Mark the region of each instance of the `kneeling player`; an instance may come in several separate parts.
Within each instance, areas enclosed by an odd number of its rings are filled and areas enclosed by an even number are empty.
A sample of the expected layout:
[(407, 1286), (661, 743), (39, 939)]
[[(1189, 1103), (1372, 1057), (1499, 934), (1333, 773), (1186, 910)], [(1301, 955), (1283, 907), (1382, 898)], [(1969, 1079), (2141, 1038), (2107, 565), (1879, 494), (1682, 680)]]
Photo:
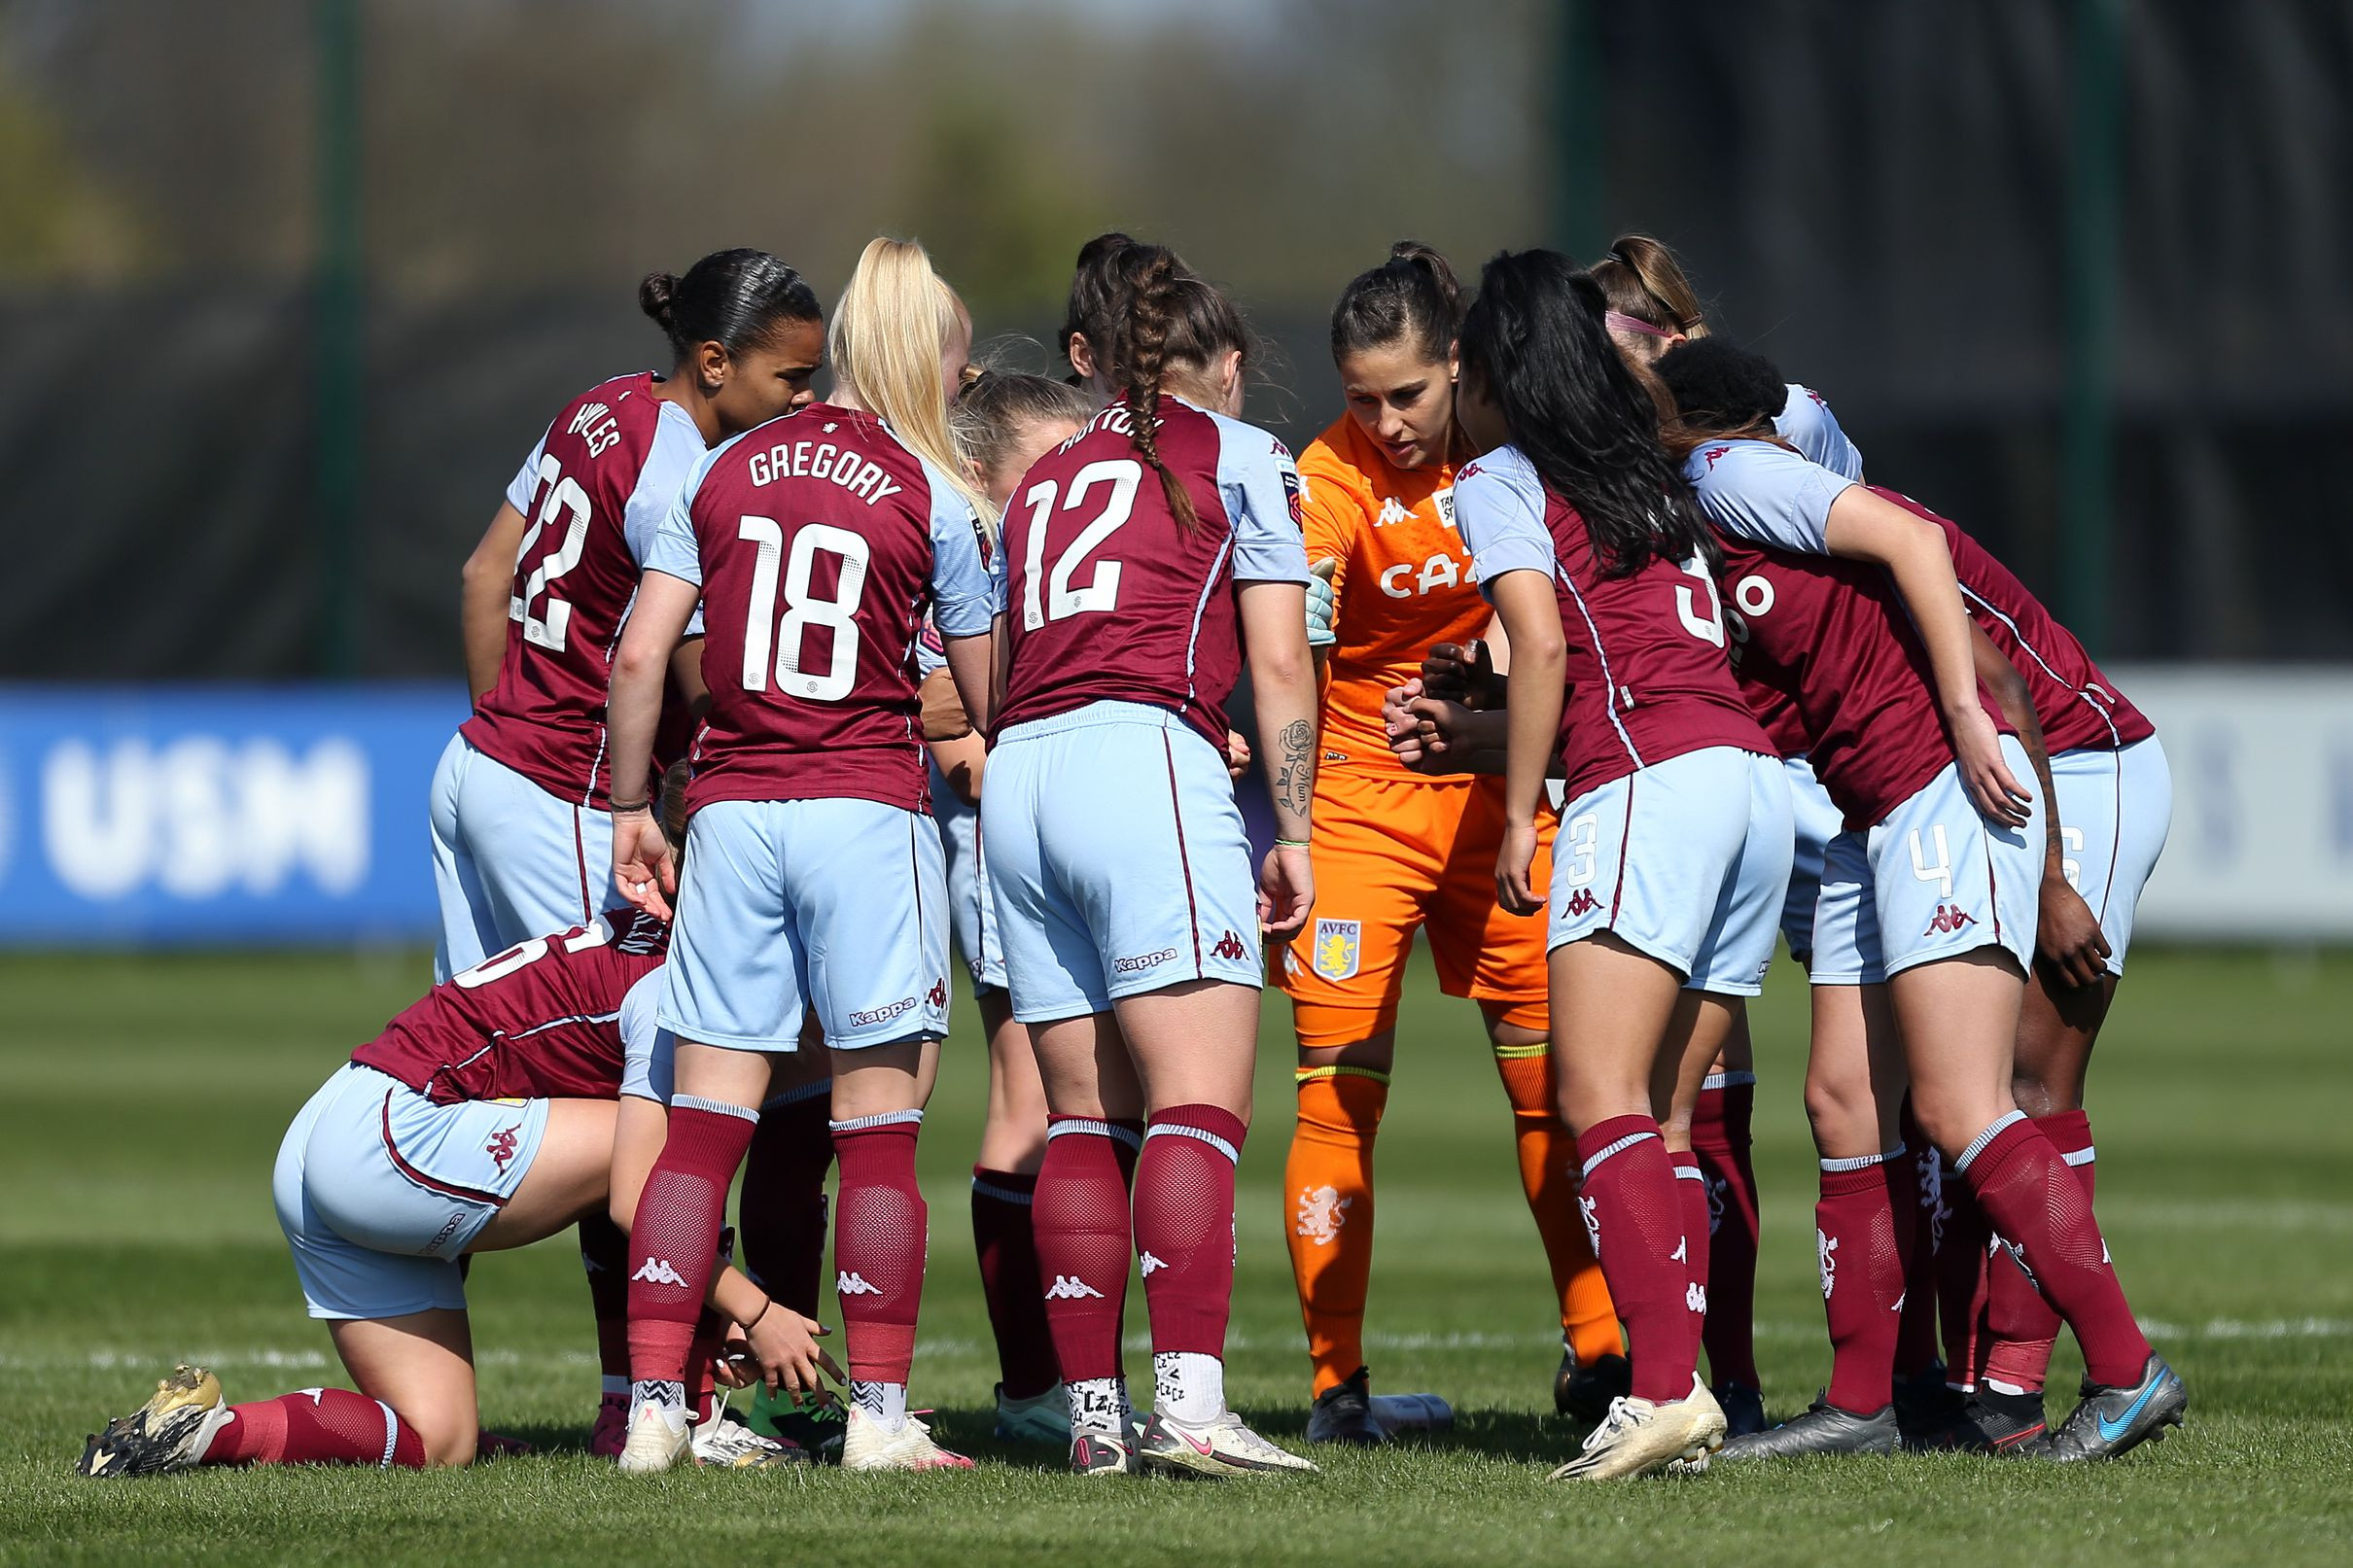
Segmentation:
[[(436, 987), (335, 1072), (296, 1117), (280, 1148), (272, 1188), (311, 1316), (324, 1319), (358, 1391), (322, 1387), (230, 1407), (211, 1372), (182, 1366), (143, 1407), (89, 1441), (79, 1469), (91, 1477), (145, 1475), (203, 1464), (330, 1463), (414, 1467), (468, 1464), (477, 1453), (475, 1383), (461, 1260), (474, 1253), (518, 1247), (561, 1232), (620, 1195), (621, 1224), (660, 1142), (669, 1064), (652, 1014), (669, 929), (658, 920), (625, 911), (506, 951)], [(740, 1273), (724, 1272), (712, 1298), (742, 1333), (769, 1380), (811, 1390), (827, 1359), (813, 1343), (818, 1325), (773, 1306)], [(732, 1423), (705, 1422), (697, 1459), (730, 1466), (784, 1463), (792, 1453)]]

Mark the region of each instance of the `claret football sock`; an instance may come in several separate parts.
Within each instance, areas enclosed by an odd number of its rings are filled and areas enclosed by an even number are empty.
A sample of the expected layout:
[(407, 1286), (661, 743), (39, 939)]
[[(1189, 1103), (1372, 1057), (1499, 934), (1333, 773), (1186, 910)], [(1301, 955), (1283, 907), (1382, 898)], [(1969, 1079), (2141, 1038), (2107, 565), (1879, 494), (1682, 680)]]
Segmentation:
[(1592, 1243), (1627, 1331), (1634, 1396), (1657, 1403), (1679, 1402), (1691, 1393), (1694, 1376), (1693, 1342), (1687, 1324), (1683, 1213), (1677, 1180), (1655, 1120), (1644, 1114), (1604, 1119), (1579, 1133), (1583, 1206)]
[(2016, 1249), (2016, 1256), (2046, 1298), (2076, 1334), (2091, 1382), (2114, 1387), (2130, 1387), (2141, 1381), (2152, 1349), (2133, 1317), (2110, 1263), (2106, 1244), (2093, 1219), (2090, 1195), (2033, 1122), (2015, 1110), (1984, 1131), (1956, 1162), (1995, 1230)]
[(975, 1249), (994, 1339), (998, 1349), (1002, 1396), (1014, 1399), (1031, 1398), (1049, 1390), (1060, 1378), (1045, 1311), (1037, 1250), (1032, 1223), (1036, 1176), (974, 1166), (970, 1201)]
[(1711, 1074), (1703, 1083), (1692, 1125), (1692, 1145), (1707, 1183), (1710, 1220), (1706, 1266), (1707, 1306), (1703, 1334), (1711, 1382), (1752, 1388), (1762, 1386), (1754, 1360), (1754, 1301), (1761, 1215), (1752, 1154), (1752, 1127), (1756, 1077), (1749, 1071)]
[(1893, 1373), (1900, 1383), (1930, 1374), (1938, 1365), (1939, 1247), (1949, 1211), (1943, 1193), (1942, 1158), (1909, 1117), (1908, 1101), (1903, 1134), (1906, 1156), (1884, 1166), (1891, 1207), (1900, 1236), (1909, 1227), (1903, 1310), (1900, 1314)]
[(1984, 1308), (1987, 1250), (1991, 1240), (1987, 1219), (1970, 1183), (1949, 1161), (1939, 1167), (1945, 1216), (1941, 1237), (1935, 1248), (1938, 1309), (1949, 1385), (1961, 1392), (1973, 1391), (1978, 1384), (1983, 1351), (1982, 1320)]
[[(2060, 1320), (2011, 1256), (2004, 1252), (1987, 1260), (1985, 1377), (1989, 1384), (2019, 1393), (2042, 1391)], [(2079, 1108), (2034, 1119), (2090, 1201), (2095, 1195), (2093, 1141), (2086, 1113)]]
[(1855, 1415), (1873, 1416), (1891, 1403), (1893, 1355), (1904, 1303), (1908, 1229), (1900, 1230), (1892, 1205), (1886, 1167), (1905, 1159), (1901, 1146), (1881, 1156), (1820, 1161), (1820, 1196), (1816, 1210), (1819, 1273), (1833, 1352), (1833, 1369), (1825, 1397), (1829, 1404)]
[(725, 1198), (754, 1132), (757, 1114), (750, 1109), (681, 1094), (671, 1102), (665, 1145), (647, 1180), (630, 1235), (629, 1335), (632, 1376), (637, 1382), (684, 1382), (695, 1327), (713, 1275)]
[(1708, 1230), (1710, 1207), (1706, 1178), (1697, 1155), (1690, 1151), (1670, 1152), (1682, 1216), (1686, 1284), (1684, 1299), (1689, 1353), (1696, 1367), (1708, 1310)]
[[(1158, 1382), (1162, 1356), (1179, 1353), (1221, 1359), (1231, 1301), (1236, 1249), (1235, 1171), (1247, 1129), (1239, 1116), (1212, 1104), (1186, 1104), (1167, 1108), (1150, 1118), (1138, 1165), (1133, 1204), (1135, 1237), (1147, 1303)], [(1187, 1386), (1196, 1386), (1202, 1375), (1196, 1373)]]
[(629, 1371), (627, 1328), (628, 1275), (628, 1237), (601, 1210), (581, 1219), (576, 1228), (579, 1249), (591, 1299), (603, 1393), (626, 1393)]
[(1576, 1140), (1558, 1113), (1549, 1044), (1493, 1047), (1494, 1062), (1513, 1112), (1517, 1155), (1524, 1194), (1538, 1231), (1561, 1309), (1564, 1341), (1582, 1366), (1591, 1367), (1603, 1357), (1624, 1354), (1617, 1311), (1604, 1277), (1595, 1259), (1578, 1199)]
[(829, 1121), (829, 1079), (793, 1086), (766, 1101), (747, 1155), (738, 1205), (738, 1229), (743, 1267), (775, 1301), (809, 1317), (819, 1316), (827, 1227), (826, 1180), (834, 1159)]
[(843, 1319), (849, 1371), (853, 1381), (901, 1386), (901, 1420), (891, 1420), (885, 1408), (868, 1407), (891, 1431), (903, 1422), (903, 1385), (908, 1379), (925, 1276), (929, 1212), (916, 1180), (916, 1153), (922, 1111), (913, 1109), (832, 1123), (831, 1132), (840, 1168), (838, 1224), (835, 1241), (836, 1291)]
[(1061, 1376), (1072, 1389), (1073, 1416), (1078, 1412), (1078, 1384), (1114, 1379), (1121, 1376), (1121, 1314), (1133, 1256), (1127, 1171), (1133, 1169), (1134, 1146), (1141, 1143), (1141, 1132), (1109, 1121), (1053, 1115), (1031, 1210), (1043, 1305)]
[(197, 1462), (210, 1465), (262, 1464), (339, 1464), (422, 1469), (426, 1460), (421, 1437), (385, 1404), (353, 1391), (337, 1388), (316, 1388), (283, 1395), (271, 1400), (233, 1406)]
[(1341, 1064), (1297, 1070), (1298, 1114), (1286, 1163), (1284, 1230), (1314, 1367), (1314, 1391), (1319, 1395), (1364, 1365), (1362, 1328), (1373, 1251), (1373, 1147), (1389, 1091), (1389, 1074), (1376, 1069)]

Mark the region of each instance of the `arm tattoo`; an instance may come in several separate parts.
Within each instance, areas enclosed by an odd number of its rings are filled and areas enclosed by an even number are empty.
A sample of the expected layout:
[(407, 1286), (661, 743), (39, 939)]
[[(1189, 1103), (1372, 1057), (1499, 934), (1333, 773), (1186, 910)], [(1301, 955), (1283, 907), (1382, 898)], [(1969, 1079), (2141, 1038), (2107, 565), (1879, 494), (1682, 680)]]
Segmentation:
[(1315, 729), (1307, 719), (1297, 719), (1284, 726), (1280, 735), (1278, 745), (1280, 766), (1275, 780), (1274, 792), (1278, 809), (1288, 809), (1304, 820), (1308, 815), (1313, 792)]

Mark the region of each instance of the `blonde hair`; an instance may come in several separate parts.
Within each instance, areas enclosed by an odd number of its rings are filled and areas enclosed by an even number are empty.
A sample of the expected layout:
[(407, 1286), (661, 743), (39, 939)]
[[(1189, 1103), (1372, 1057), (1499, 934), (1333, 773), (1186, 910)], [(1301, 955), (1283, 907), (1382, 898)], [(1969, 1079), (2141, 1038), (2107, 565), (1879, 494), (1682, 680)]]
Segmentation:
[(996, 510), (971, 477), (949, 422), (950, 388), (944, 380), (941, 360), (944, 347), (957, 331), (968, 329), (968, 314), (953, 289), (933, 271), (926, 252), (918, 242), (879, 237), (866, 244), (829, 326), (827, 345), (836, 387), (847, 391), (860, 407), (884, 420), (897, 438), (937, 470), (971, 506), (993, 541), (997, 533)]

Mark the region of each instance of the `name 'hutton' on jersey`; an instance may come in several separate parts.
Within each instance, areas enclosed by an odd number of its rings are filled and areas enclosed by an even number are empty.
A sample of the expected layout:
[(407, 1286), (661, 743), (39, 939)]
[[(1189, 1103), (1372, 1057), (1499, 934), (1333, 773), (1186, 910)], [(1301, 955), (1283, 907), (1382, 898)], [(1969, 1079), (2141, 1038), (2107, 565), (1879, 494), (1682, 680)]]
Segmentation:
[(949, 639), (987, 633), (1000, 601), (981, 524), (957, 489), (870, 414), (818, 402), (741, 435), (712, 451), (682, 492), (659, 531), (646, 566), (701, 586), (706, 638), (701, 668), (714, 701), (694, 751), (693, 808), (719, 800), (864, 799), (928, 812), (929, 779), (921, 749), (915, 648), (927, 610)]

